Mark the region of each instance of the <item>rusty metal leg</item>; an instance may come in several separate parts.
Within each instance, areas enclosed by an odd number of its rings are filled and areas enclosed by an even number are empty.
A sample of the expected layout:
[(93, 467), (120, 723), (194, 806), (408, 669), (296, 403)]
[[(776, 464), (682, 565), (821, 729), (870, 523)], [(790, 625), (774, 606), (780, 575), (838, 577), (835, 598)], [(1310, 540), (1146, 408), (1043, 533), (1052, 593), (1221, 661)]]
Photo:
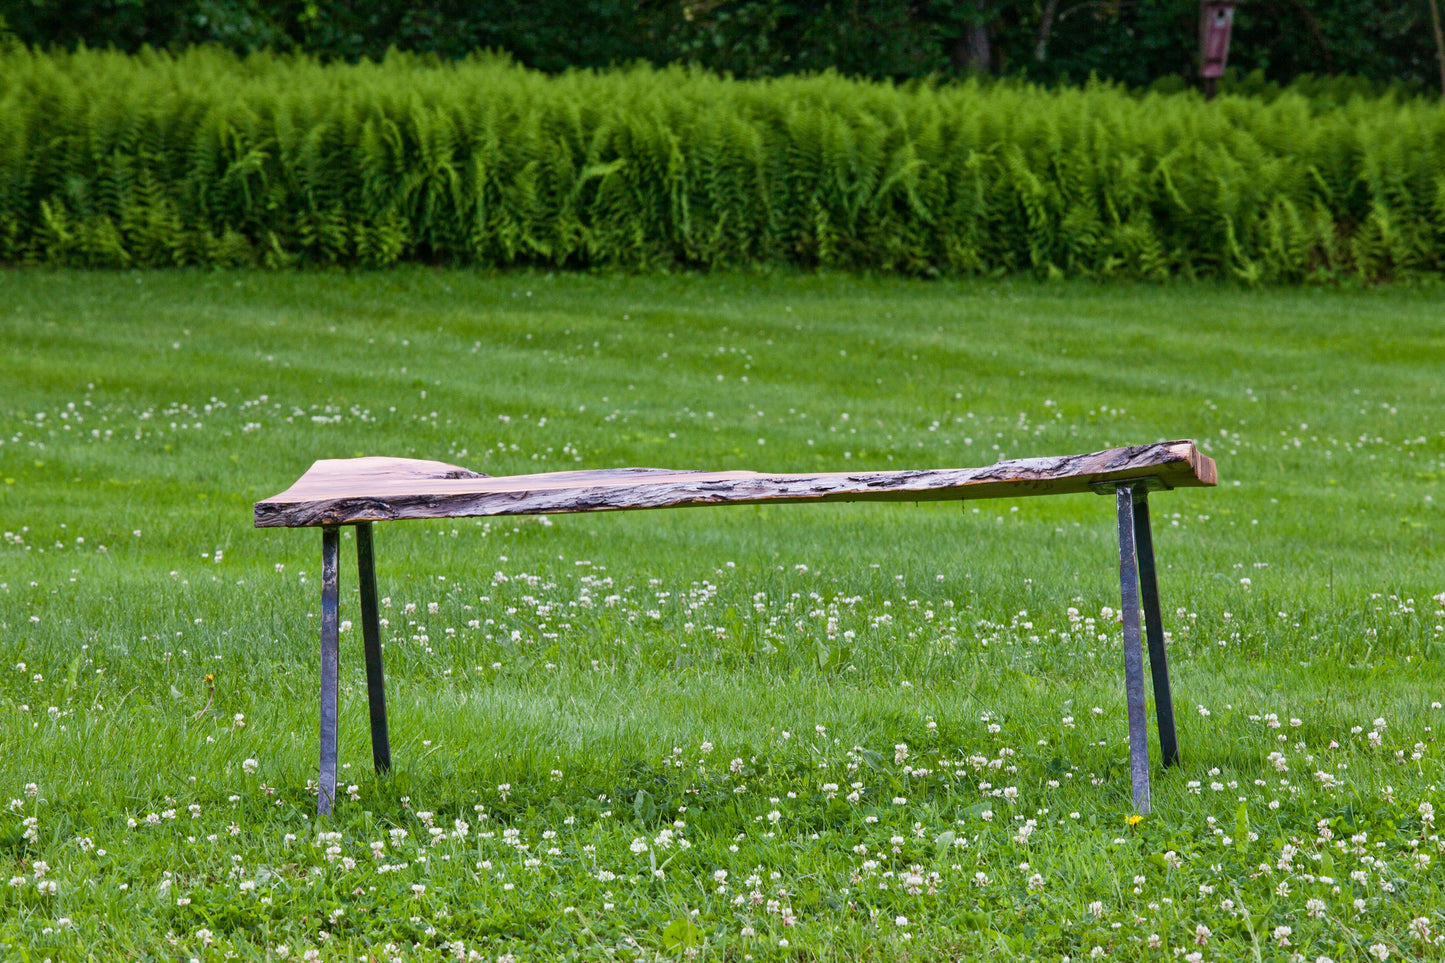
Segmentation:
[(1116, 491), (1119, 543), (1126, 695), (1128, 709), (1131, 781), (1134, 805), (1139, 814), (1148, 814), (1151, 808), (1142, 644), (1138, 568), (1136, 545), (1135, 497), (1133, 486), (1121, 484)]
[(1146, 490), (1140, 490), (1134, 496), (1135, 536), (1140, 588), (1162, 759), (1163, 766), (1177, 765), (1180, 761), (1158, 591), (1149, 511)]
[(335, 795), (337, 763), (338, 716), (339, 610), (339, 529), (335, 526), (324, 526), (323, 531), (322, 582), (322, 603), (320, 645), (321, 679), (320, 686), (320, 741), (319, 788), (317, 807), (317, 815), (328, 815), (332, 812)]
[(369, 521), (356, 525), (357, 550), (361, 616), (364, 644), (374, 768), (379, 775), (390, 771), (391, 764), (382, 654), (380, 638), (374, 558), (372, 525)]

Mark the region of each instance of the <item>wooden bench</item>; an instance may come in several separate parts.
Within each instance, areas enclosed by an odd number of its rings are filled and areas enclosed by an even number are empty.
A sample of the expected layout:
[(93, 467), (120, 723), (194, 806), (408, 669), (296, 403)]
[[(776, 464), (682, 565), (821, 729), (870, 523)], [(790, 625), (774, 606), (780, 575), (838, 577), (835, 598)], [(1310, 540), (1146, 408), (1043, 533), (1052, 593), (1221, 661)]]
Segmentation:
[(379, 774), (391, 769), (375, 579), (372, 522), (397, 519), (524, 515), (712, 505), (801, 502), (954, 500), (1094, 492), (1116, 496), (1133, 801), (1140, 814), (1150, 811), (1150, 795), (1141, 636), (1147, 638), (1161, 750), (1165, 766), (1179, 762), (1157, 586), (1147, 498), (1149, 491), (1216, 485), (1215, 464), (1189, 441), (1172, 441), (1069, 456), (1006, 460), (984, 468), (770, 475), (743, 471), (713, 472), (631, 468), (492, 477), (441, 462), (378, 457), (318, 461), (283, 493), (254, 504), (256, 527), (320, 527), (322, 531), (320, 750), (318, 814), (330, 814), (335, 800), (338, 722), (339, 594), (339, 527), (355, 526), (374, 766)]

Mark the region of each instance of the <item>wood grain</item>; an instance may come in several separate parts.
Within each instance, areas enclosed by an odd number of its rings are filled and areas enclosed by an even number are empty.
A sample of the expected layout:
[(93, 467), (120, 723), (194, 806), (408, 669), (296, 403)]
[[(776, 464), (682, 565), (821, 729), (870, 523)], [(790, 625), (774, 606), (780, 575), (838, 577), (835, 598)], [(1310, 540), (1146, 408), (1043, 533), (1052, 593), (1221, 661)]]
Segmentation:
[(256, 527), (308, 527), (407, 518), (433, 518), (589, 512), (722, 504), (806, 502), (953, 500), (1088, 492), (1095, 483), (1153, 476), (1170, 488), (1216, 485), (1215, 464), (1189, 441), (1173, 441), (1073, 455), (1007, 460), (983, 468), (795, 474), (765, 474), (743, 471), (708, 472), (645, 468), (625, 468), (492, 477), (442, 462), (380, 457), (319, 460), (288, 490), (255, 504)]

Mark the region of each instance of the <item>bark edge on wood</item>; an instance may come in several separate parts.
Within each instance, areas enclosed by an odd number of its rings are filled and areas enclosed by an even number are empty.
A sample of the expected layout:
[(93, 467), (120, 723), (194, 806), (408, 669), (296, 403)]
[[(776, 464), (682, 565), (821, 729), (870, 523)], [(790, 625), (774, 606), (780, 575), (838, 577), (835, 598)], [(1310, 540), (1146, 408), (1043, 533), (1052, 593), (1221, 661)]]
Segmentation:
[(781, 474), (740, 471), (683, 471), (654, 468), (618, 468), (493, 477), (442, 462), (382, 457), (319, 460), (287, 490), (254, 504), (255, 527), (310, 527), (409, 518), (446, 518), (589, 512), (707, 505), (805, 502), (957, 500), (1089, 492), (1096, 483), (1153, 476), (1169, 488), (1214, 486), (1217, 482), (1215, 462), (1187, 440), (1124, 447), (1083, 454), (1006, 460), (981, 468)]

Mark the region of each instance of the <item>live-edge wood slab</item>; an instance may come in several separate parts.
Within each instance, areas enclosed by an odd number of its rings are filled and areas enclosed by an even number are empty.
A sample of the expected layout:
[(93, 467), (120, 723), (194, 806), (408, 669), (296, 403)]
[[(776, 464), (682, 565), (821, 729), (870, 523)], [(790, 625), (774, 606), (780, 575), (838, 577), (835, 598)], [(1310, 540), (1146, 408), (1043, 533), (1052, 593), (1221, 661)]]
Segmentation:
[(1198, 451), (1192, 441), (1172, 441), (1073, 455), (1005, 460), (982, 468), (789, 474), (766, 474), (744, 471), (685, 471), (651, 468), (605, 469), (494, 477), (442, 462), (382, 457), (319, 460), (288, 490), (255, 504), (255, 527), (333, 526), (394, 519), (566, 513), (705, 505), (796, 502), (953, 500), (1088, 492), (1099, 483), (1153, 477), (1168, 488), (1214, 486), (1217, 480), (1214, 461)]

